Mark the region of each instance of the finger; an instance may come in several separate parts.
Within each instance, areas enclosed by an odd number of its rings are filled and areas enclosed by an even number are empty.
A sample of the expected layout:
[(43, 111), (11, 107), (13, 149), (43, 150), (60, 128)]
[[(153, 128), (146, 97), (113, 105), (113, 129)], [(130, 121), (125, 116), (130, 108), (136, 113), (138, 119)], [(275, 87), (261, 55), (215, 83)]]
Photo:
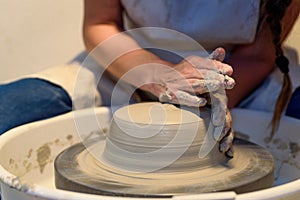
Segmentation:
[(176, 91), (171, 91), (170, 94), (172, 97), (172, 102), (177, 103), (181, 105), (185, 105), (193, 107), (200, 107), (204, 106), (207, 102), (205, 98), (200, 97), (193, 95), (190, 94), (186, 92), (178, 90), (174, 90)]
[(196, 80), (192, 83), (192, 87), (197, 94), (201, 94), (210, 92), (214, 92), (220, 89), (223, 85), (223, 83), (219, 80)]
[(169, 90), (165, 91), (159, 94), (159, 101), (162, 102), (171, 102), (172, 101), (172, 97), (169, 91), (167, 91)]
[(233, 72), (233, 68), (229, 65), (216, 60), (217, 61), (214, 61), (219, 73), (224, 74), (222, 75), (227, 75), (231, 76)]
[(202, 73), (204, 74), (206, 80), (217, 80), (223, 83), (223, 84), (226, 90), (227, 89), (232, 89), (235, 85), (235, 80), (229, 76), (207, 70), (207, 71)]
[(227, 109), (226, 113), (224, 126), (222, 132), (221, 131), (221, 135), (217, 136), (219, 135), (216, 136), (215, 134), (214, 138), (218, 141), (221, 141), (227, 134), (230, 130), (232, 126), (232, 118), (230, 113), (228, 109)]
[(232, 117), (229, 109), (227, 109), (226, 114), (226, 125), (229, 127), (233, 126), (232, 125)]
[(226, 136), (221, 140), (219, 146), (219, 150), (223, 153), (228, 152), (232, 146), (233, 141), (234, 137), (234, 133), (232, 129), (230, 129)]
[(175, 89), (180, 90), (193, 94), (200, 94), (217, 91), (219, 89), (222, 87), (223, 87), (223, 83), (221, 81), (217, 80), (203, 80), (195, 79), (194, 79), (187, 80), (180, 80), (176, 82), (168, 83), (167, 86), (169, 88), (177, 88)]
[[(208, 58), (212, 60), (216, 60), (222, 62), (224, 61), (226, 54), (225, 50), (223, 48), (219, 47), (220, 48), (215, 49), (209, 56)], [(223, 75), (224, 74), (232, 75), (232, 71), (230, 69), (226, 69), (230, 71), (225, 71), (227, 70), (223, 71), (222, 70), (220, 71)]]
[(227, 157), (232, 158), (234, 157), (234, 149), (233, 144), (229, 149), (229, 150), (225, 152), (225, 154)]
[(204, 58), (196, 56), (190, 56), (185, 59), (185, 62), (187, 62), (193, 66), (198, 69), (206, 69), (210, 70), (215, 71), (222, 74), (232, 75), (233, 71), (232, 67), (229, 65), (221, 62), (217, 60), (207, 59), (209, 58)]
[(233, 88), (235, 85), (235, 80), (227, 75), (224, 75), (224, 85), (226, 89), (233, 89)]
[(209, 56), (208, 58), (212, 60), (216, 60), (222, 62), (224, 59), (226, 54), (225, 50), (221, 47), (220, 47), (216, 49), (209, 55)]
[(146, 87), (148, 91), (150, 90), (152, 94), (156, 96), (156, 97), (160, 97), (162, 95), (166, 93), (167, 89), (165, 86), (158, 84), (147, 84), (147, 87)]
[(213, 115), (212, 116), (212, 122), (214, 126), (223, 126), (225, 123), (225, 112), (226, 106), (224, 106), (224, 105), (220, 103), (219, 105), (215, 105), (214, 103), (214, 106), (212, 108)]
[(227, 101), (227, 99), (226, 94), (224, 90), (219, 90), (219, 91), (212, 93), (210, 93), (212, 109), (212, 122), (214, 126), (223, 126), (226, 120)]
[(220, 89), (232, 89), (235, 85), (235, 80), (232, 78), (226, 75), (225, 76), (221, 74), (214, 72), (208, 71), (201, 74), (206, 76), (204, 77), (206, 78), (197, 78), (196, 76), (187, 78), (179, 78), (172, 80), (168, 80), (168, 82), (163, 83), (165, 84), (167, 88), (172, 88), (185, 91), (190, 93), (201, 94), (209, 92), (214, 92)]

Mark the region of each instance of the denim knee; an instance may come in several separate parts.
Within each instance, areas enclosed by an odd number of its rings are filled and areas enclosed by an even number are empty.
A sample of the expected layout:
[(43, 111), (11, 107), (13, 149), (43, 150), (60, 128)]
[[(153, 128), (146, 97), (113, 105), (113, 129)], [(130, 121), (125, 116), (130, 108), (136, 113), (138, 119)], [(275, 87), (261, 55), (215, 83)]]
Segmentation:
[(36, 78), (27, 78), (6, 84), (0, 85), (0, 134), (10, 129), (23, 124), (35, 121), (49, 118), (72, 110), (72, 103), (71, 99), (65, 90), (59, 86), (45, 80), (40, 79)]

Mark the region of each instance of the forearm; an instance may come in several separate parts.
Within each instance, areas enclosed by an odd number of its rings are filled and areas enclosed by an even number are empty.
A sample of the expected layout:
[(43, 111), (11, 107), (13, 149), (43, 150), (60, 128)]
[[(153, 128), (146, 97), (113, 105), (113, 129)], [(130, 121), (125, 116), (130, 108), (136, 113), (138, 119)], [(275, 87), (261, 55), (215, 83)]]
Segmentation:
[(141, 48), (140, 47), (135, 40), (125, 33), (121, 34), (124, 30), (123, 29), (122, 8), (120, 0), (85, 0), (84, 5), (83, 37), (86, 48), (96, 59), (102, 66), (107, 68), (110, 73), (119, 78), (124, 74), (136, 66), (146, 63), (154, 62), (156, 61), (161, 62), (159, 58), (153, 54)]
[[(95, 25), (90, 25), (84, 28), (84, 39), (87, 50), (89, 51), (96, 61), (104, 67), (113, 75), (118, 78), (122, 78), (126, 81), (135, 86), (139, 87), (152, 93), (155, 93), (153, 86), (154, 85), (148, 84), (157, 82), (155, 78), (156, 69), (162, 65), (171, 66), (171, 63), (162, 60), (157, 56), (146, 50), (141, 48), (133, 38), (126, 34), (121, 32), (121, 30), (113, 24), (97, 24)], [(124, 77), (125, 74), (128, 75)]]

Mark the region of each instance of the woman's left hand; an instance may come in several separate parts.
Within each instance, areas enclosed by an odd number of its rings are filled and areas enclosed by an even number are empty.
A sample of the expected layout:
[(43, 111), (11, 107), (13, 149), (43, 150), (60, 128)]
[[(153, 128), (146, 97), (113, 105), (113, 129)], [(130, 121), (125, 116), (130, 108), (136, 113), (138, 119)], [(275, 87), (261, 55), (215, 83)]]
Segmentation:
[[(214, 127), (219, 127), (224, 126), (221, 132), (217, 131), (213, 133), (216, 141), (219, 142), (219, 150), (224, 153), (229, 157), (233, 157), (233, 148), (232, 144), (234, 136), (234, 132), (232, 128), (232, 120), (230, 112), (227, 107), (227, 98), (225, 89), (232, 89), (236, 83), (230, 76), (232, 73), (232, 69), (221, 63), (225, 56), (225, 51), (221, 48), (217, 48), (208, 58), (216, 64), (215, 68), (209, 67), (212, 65), (205, 65), (203, 58), (197, 57), (189, 57), (184, 61), (189, 63), (196, 68), (195, 73), (203, 70), (205, 77), (201, 80), (195, 80), (191, 87), (186, 83), (190, 83), (189, 79), (185, 80), (170, 81), (165, 85), (167, 89), (163, 88), (157, 88), (157, 91), (163, 91), (159, 97), (160, 101), (195, 107), (201, 107), (207, 104), (211, 104), (212, 110), (212, 122)], [(175, 67), (182, 67), (187, 66), (187, 64), (183, 63)], [(186, 76), (190, 78), (193, 76), (192, 72), (191, 74)], [(177, 80), (175, 76), (173, 80)], [(184, 71), (179, 69), (175, 70)], [(168, 89), (169, 86), (172, 89)]]

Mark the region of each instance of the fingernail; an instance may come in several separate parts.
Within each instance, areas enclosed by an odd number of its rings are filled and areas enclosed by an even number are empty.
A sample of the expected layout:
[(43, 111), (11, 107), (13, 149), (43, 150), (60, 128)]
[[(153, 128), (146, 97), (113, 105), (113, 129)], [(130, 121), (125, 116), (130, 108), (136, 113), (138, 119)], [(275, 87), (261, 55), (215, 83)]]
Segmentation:
[(218, 60), (223, 61), (225, 57), (225, 53), (224, 56), (221, 50), (220, 52), (220, 48), (215, 49), (211, 54), (210, 54), (208, 58), (214, 60)]
[(234, 150), (232, 146), (228, 151), (225, 152), (225, 155), (230, 158), (233, 158), (234, 156)]
[(203, 82), (199, 80), (196, 80), (192, 85), (192, 87), (197, 87), (201, 86), (202, 88)]
[(172, 100), (172, 98), (169, 92), (167, 91), (165, 92), (160, 94), (159, 99), (160, 102), (168, 102)]
[(214, 50), (208, 57), (209, 59), (214, 60), (217, 58), (218, 58), (219, 54), (220, 53), (216, 50)]
[(174, 93), (177, 98), (179, 103), (182, 104), (189, 106), (195, 107), (199, 107), (203, 106), (207, 103), (206, 99), (191, 95), (185, 92), (181, 91), (177, 91)]
[(221, 143), (219, 146), (219, 151), (223, 153), (225, 153), (227, 148), (226, 144), (225, 143)]
[(207, 101), (206, 99), (197, 97), (198, 96), (193, 96), (189, 98), (186, 98), (185, 100), (185, 104), (189, 106), (196, 107), (201, 107), (205, 105), (206, 105)]
[(203, 98), (200, 98), (196, 97), (198, 98), (198, 102), (197, 103), (199, 107), (206, 105), (207, 101), (207, 100)]
[(233, 79), (227, 75), (223, 75), (225, 76), (224, 81), (226, 90), (227, 89), (231, 89), (235, 86), (235, 82), (234, 79)]

